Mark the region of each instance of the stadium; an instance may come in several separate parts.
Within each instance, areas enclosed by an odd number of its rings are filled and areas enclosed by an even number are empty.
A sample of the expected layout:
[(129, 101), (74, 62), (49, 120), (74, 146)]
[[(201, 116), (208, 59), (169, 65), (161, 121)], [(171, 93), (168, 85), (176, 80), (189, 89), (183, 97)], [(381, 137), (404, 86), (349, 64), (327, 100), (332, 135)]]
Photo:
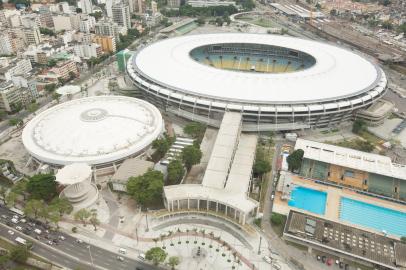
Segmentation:
[(243, 116), (243, 131), (290, 130), (332, 126), (347, 121), (353, 117), (355, 112), (367, 108), (386, 93), (387, 81), (386, 76), (380, 67), (361, 56), (348, 50), (324, 43), (284, 36), (237, 33), (192, 35), (162, 40), (141, 49), (128, 60), (127, 71), (130, 78), (140, 91), (144, 98), (154, 104), (162, 110), (191, 120), (203, 122), (218, 127), (225, 111), (241, 112)]
[(33, 159), (39, 165), (46, 164), (55, 167), (60, 167), (74, 163), (85, 163), (96, 169), (113, 167), (127, 158), (143, 154), (155, 139), (160, 136), (163, 131), (163, 119), (158, 109), (145, 101), (129, 97), (119, 96), (98, 96), (73, 100), (60, 104), (41, 113), (31, 120), (25, 127), (22, 134), (22, 140), (25, 147)]

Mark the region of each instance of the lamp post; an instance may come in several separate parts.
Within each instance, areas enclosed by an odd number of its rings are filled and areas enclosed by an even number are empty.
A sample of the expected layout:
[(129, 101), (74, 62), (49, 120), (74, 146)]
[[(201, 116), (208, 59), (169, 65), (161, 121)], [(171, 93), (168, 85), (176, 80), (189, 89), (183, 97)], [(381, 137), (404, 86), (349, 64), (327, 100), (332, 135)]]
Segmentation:
[(146, 208), (146, 215), (145, 216), (146, 220), (146, 224), (147, 228), (146, 226), (146, 232), (148, 232), (149, 231), (148, 218), (147, 219), (148, 208)]
[(89, 245), (86, 247), (88, 248), (91, 261), (92, 268), (93, 267), (94, 267), (93, 259), (91, 251), (90, 247), (91, 249), (90, 243), (90, 239), (89, 241)]

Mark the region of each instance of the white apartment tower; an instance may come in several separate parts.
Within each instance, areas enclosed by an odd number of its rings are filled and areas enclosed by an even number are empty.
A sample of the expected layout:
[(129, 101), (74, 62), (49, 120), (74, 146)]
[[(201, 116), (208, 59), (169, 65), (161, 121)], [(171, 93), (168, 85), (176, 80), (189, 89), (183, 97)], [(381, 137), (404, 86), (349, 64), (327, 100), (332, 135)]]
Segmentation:
[(130, 16), (130, 12), (128, 4), (119, 3), (114, 5), (113, 4), (112, 11), (113, 22), (115, 22), (119, 25), (126, 27), (128, 29), (132, 28), (131, 27)]
[(91, 0), (80, 0), (81, 10), (82, 8), (82, 13), (84, 13), (88, 14), (93, 13), (93, 8)]

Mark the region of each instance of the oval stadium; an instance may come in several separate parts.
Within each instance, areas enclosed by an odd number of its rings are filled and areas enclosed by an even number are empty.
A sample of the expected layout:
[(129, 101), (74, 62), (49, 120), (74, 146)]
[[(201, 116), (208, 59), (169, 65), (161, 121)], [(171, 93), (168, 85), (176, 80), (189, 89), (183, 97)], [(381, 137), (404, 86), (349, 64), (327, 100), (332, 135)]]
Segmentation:
[(236, 33), (216, 34), (192, 35), (167, 39), (154, 43), (140, 50), (129, 59), (127, 65), (127, 72), (132, 81), (141, 91), (145, 99), (151, 102), (164, 111), (192, 120), (203, 122), (213, 126), (219, 126), (224, 111), (234, 111), (243, 113), (243, 131), (290, 130), (331, 126), (347, 121), (353, 117), (355, 112), (367, 108), (386, 93), (387, 79), (381, 68), (360, 55), (343, 48), (319, 42), (284, 36)]

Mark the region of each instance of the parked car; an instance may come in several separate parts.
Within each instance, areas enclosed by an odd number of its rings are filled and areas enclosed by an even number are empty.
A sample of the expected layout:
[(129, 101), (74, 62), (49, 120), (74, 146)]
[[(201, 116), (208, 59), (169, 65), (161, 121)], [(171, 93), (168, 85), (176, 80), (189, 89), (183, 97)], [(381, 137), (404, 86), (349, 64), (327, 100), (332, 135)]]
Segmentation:
[(124, 258), (120, 256), (117, 256), (117, 260), (122, 261), (124, 261)]
[(53, 242), (51, 241), (47, 241), (48, 246), (49, 245), (53, 245)]
[(60, 241), (61, 240), (64, 240), (67, 239), (63, 236), (59, 236)]
[(117, 251), (121, 254), (126, 254), (127, 253), (126, 249), (122, 248), (121, 248)]
[(263, 256), (263, 258), (262, 259), (269, 264), (273, 263), (272, 262), (272, 259), (268, 256)]
[(10, 235), (14, 235), (14, 231), (10, 230), (8, 230), (8, 232)]
[(15, 229), (21, 231), (22, 231), (22, 227), (20, 226), (16, 226)]
[(139, 253), (138, 259), (145, 261), (144, 260), (146, 259), (145, 254), (141, 253), (140, 255)]
[(83, 243), (83, 240), (79, 239), (76, 239), (76, 242), (80, 244)]

